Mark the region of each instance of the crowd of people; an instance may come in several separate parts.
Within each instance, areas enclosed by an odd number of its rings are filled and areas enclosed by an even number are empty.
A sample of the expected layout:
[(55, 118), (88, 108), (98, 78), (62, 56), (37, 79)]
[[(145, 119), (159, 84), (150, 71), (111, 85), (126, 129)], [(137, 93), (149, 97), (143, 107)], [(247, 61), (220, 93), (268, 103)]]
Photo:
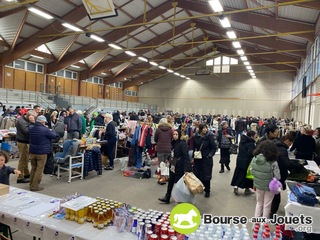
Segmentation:
[[(210, 198), (213, 163), (213, 157), (220, 148), (220, 166), (219, 173), (223, 174), (225, 170), (230, 171), (230, 148), (232, 144), (237, 144), (239, 149), (231, 185), (234, 189), (234, 194), (239, 196), (239, 189), (244, 189), (245, 195), (255, 193), (257, 201), (255, 216), (270, 217), (277, 212), (281, 201), (280, 194), (275, 195), (268, 190), (267, 184), (275, 176), (282, 184), (284, 190), (286, 186), (285, 182), (289, 172), (293, 169), (301, 168), (301, 165), (290, 164), (288, 151), (293, 151), (297, 159), (312, 159), (320, 165), (320, 127), (313, 130), (307, 125), (297, 127), (293, 119), (278, 119), (273, 117), (269, 119), (250, 117), (237, 117), (221, 115), (208, 115), (160, 113), (153, 114), (147, 111), (132, 112), (130, 113), (115, 111), (111, 114), (101, 110), (90, 117), (80, 111), (76, 111), (71, 107), (65, 110), (41, 110), (40, 106), (36, 105), (31, 108), (22, 107), (18, 113), (19, 117), (16, 124), (17, 132), (16, 138), (20, 157), (17, 169), (9, 169), (6, 173), (17, 173), (17, 183), (29, 183), (31, 191), (42, 191), (40, 185), (45, 164), (48, 157), (52, 152), (52, 143), (62, 138), (67, 139), (81, 139), (82, 135), (89, 134), (94, 126), (105, 126), (96, 132), (98, 139), (108, 140), (108, 146), (101, 149), (102, 155), (108, 159), (108, 163), (104, 164), (106, 170), (114, 170), (114, 147), (116, 143), (116, 126), (125, 125), (130, 121), (144, 121), (157, 126), (153, 136), (159, 163), (169, 161), (169, 179), (166, 195), (158, 200), (165, 203), (170, 203), (171, 192), (175, 183), (187, 172), (193, 172), (205, 187), (205, 197)], [(0, 180), (8, 185), (7, 178), (3, 176), (3, 170), (7, 160), (1, 151), (0, 156)], [(253, 180), (247, 178), (248, 168), (252, 169)], [(196, 157), (194, 153), (201, 151), (201, 158)], [(31, 170), (29, 166), (29, 160), (31, 160)]]

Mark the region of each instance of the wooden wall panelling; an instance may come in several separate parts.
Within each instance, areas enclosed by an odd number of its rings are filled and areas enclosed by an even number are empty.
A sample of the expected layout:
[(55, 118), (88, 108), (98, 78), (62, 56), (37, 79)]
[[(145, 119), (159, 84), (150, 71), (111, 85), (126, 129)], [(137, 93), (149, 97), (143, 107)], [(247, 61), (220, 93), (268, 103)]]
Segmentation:
[(14, 89), (25, 90), (26, 80), (26, 72), (23, 70), (15, 69), (14, 74), (14, 78), (13, 87)]
[(13, 85), (14, 81), (13, 82), (14, 76), (14, 69), (12, 68), (7, 68), (6, 66), (4, 73), (4, 85), (3, 83), (4, 88), (13, 89)]
[(96, 84), (92, 84), (92, 97), (94, 98), (98, 98), (98, 86), (100, 85)]
[(78, 96), (78, 80), (71, 80), (71, 95)]
[(30, 91), (36, 91), (36, 73), (32, 72), (25, 72), (26, 74), (26, 81), (25, 90)]
[(48, 86), (47, 91), (49, 91), (49, 93), (53, 93), (53, 94), (57, 93), (55, 91), (56, 77), (51, 75), (47, 75), (48, 82), (47, 83)]
[(71, 82), (75, 80), (68, 79), (64, 79), (64, 84), (65, 94), (72, 95), (74, 94), (72, 94), (71, 85), (72, 83)]
[(44, 77), (45, 75), (38, 73), (36, 73), (36, 91), (40, 92), (41, 91), (41, 87), (44, 83)]
[(88, 97), (92, 97), (92, 94), (93, 84), (89, 82), (87, 82), (87, 93), (86, 91), (87, 95), (86, 96)]
[(81, 81), (80, 94), (82, 96), (86, 96), (87, 95), (86, 90), (87, 92), (87, 82), (83, 81)]
[(105, 86), (105, 99), (110, 99), (110, 87), (109, 86)]
[(61, 77), (57, 77), (56, 80), (56, 85), (55, 85), (57, 93), (64, 94), (65, 94), (66, 91), (64, 83), (65, 83), (65, 79)]
[(103, 92), (104, 86), (102, 85), (98, 85), (98, 93), (97, 97), (99, 98), (103, 98)]

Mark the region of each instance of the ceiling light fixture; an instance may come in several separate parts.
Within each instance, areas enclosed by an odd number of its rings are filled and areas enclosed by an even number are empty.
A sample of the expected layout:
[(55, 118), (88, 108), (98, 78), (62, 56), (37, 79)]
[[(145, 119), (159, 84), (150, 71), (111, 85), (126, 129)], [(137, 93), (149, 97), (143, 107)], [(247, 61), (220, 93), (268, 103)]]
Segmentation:
[(191, 78), (187, 77), (186, 76), (186, 80), (191, 80)]
[(133, 57), (137, 55), (133, 52), (129, 51), (125, 51), (126, 54), (132, 56)]
[(42, 57), (30, 54), (31, 57), (39, 59), (45, 59)]
[(73, 65), (69, 65), (74, 68), (78, 68), (79, 70), (80, 66)]
[(214, 12), (223, 12), (224, 10), (219, 0), (210, 0), (209, 3), (211, 6)]
[(247, 66), (245, 67), (249, 70), (252, 70), (252, 67), (251, 66)]
[(149, 62), (150, 64), (154, 66), (158, 66), (158, 64), (154, 62), (150, 61), (152, 62)]
[(105, 42), (105, 40), (98, 36), (91, 34), (90, 33), (90, 38), (91, 38), (99, 42)]
[(33, 7), (29, 7), (28, 10), (38, 15), (39, 16), (49, 20), (54, 18), (54, 17), (40, 10)]
[(243, 50), (242, 49), (238, 49), (240, 50), (237, 50), (237, 53), (240, 55), (244, 55), (245, 54)]
[(242, 56), (240, 57), (242, 61), (248, 61), (247, 57), (246, 56)]
[(167, 69), (163, 66), (159, 66), (160, 69)]
[(82, 32), (83, 31), (79, 28), (68, 23), (63, 23), (62, 25), (67, 28), (74, 31), (78, 32)]
[(106, 73), (102, 72), (101, 75), (108, 75)]
[(247, 66), (251, 64), (247, 61), (245, 61), (244, 64), (245, 65)]
[(113, 48), (118, 50), (122, 50), (122, 48), (117, 45), (110, 43), (112, 44), (108, 44), (109, 46)]
[(232, 39), (236, 39), (237, 38), (235, 32), (233, 31), (227, 31), (226, 33), (229, 38)]
[(181, 75), (177, 72), (174, 72), (174, 75), (180, 76)]
[(184, 75), (180, 75), (181, 78), (186, 78), (186, 76)]
[(239, 41), (236, 41), (232, 42), (233, 47), (237, 49), (242, 47), (241, 46), (241, 45)]
[(146, 62), (148, 62), (148, 59), (147, 59), (143, 57), (138, 57), (139, 60)]
[(173, 73), (174, 71), (170, 69), (168, 69), (166, 70), (170, 73)]
[(251, 69), (252, 70), (248, 70), (249, 73), (253, 73), (255, 72)]
[(220, 24), (221, 22), (222, 27), (226, 28), (230, 28), (231, 26), (231, 25), (228, 18), (226, 16), (222, 15), (219, 17)]

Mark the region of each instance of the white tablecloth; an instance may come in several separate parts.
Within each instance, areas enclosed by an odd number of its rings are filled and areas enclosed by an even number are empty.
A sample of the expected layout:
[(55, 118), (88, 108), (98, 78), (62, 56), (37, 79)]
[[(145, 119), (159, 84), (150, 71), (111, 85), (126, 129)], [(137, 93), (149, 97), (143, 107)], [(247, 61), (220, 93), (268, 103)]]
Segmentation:
[(136, 235), (127, 232), (119, 233), (117, 232), (115, 227), (108, 227), (102, 230), (99, 230), (93, 227), (93, 225), (89, 223), (79, 224), (75, 222), (66, 220), (60, 220), (49, 216), (57, 206), (57, 200), (52, 197), (45, 195), (20, 189), (14, 187), (10, 187), (10, 191), (8, 195), (0, 196), (1, 207), (0, 208), (0, 222), (1, 222), (29, 235), (39, 237), (44, 240), (119, 240), (133, 240), (138, 239)]

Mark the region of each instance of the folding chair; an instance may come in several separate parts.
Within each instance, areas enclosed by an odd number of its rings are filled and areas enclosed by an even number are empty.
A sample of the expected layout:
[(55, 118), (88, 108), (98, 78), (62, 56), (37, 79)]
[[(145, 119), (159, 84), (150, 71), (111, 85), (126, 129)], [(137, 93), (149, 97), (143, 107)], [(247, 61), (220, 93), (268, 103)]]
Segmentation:
[[(56, 153), (55, 160), (56, 165), (57, 163), (57, 179), (61, 178), (60, 177), (60, 171), (61, 169), (67, 171), (69, 176), (68, 180), (69, 184), (73, 178), (78, 178), (83, 179), (84, 163), (84, 154), (79, 152), (80, 145), (80, 141), (76, 140), (66, 140), (63, 145), (63, 152), (61, 153)], [(81, 168), (80, 172), (73, 170), (76, 168)]]

